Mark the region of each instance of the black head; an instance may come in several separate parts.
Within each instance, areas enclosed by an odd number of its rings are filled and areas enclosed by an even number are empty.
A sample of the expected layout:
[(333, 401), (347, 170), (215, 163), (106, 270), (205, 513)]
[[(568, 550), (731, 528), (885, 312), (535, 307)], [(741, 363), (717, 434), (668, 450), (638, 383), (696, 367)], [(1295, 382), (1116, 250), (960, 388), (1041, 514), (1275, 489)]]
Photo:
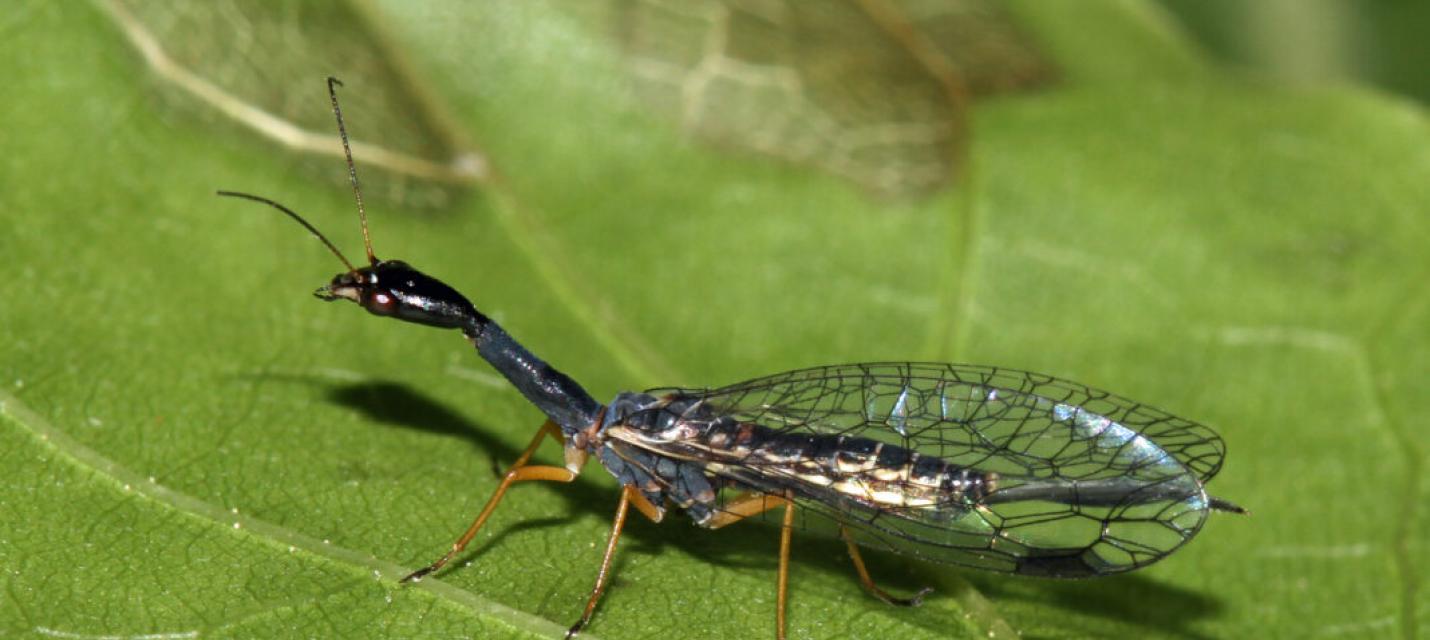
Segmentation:
[(330, 76), (327, 80), (333, 110), (336, 118), (356, 201), (369, 265), (357, 269), (323, 234), (292, 210), (268, 198), (238, 192), (218, 191), (219, 195), (243, 198), (266, 204), (278, 209), (300, 224), (321, 241), (343, 262), (347, 270), (333, 277), (330, 283), (314, 292), (317, 297), (329, 301), (341, 299), (351, 300), (373, 314), (441, 328), (463, 328), (475, 333), (486, 320), (465, 297), (447, 285), (416, 270), (406, 263), (394, 260), (380, 261), (374, 255), (356, 172), (335, 88), (342, 83)]
[(348, 269), (334, 276), (328, 284), (316, 290), (313, 295), (328, 301), (343, 299), (352, 301), (373, 314), (441, 328), (479, 329), (486, 320), (465, 297), (448, 285), (398, 260), (380, 260), (371, 256), (369, 266), (356, 269), (330, 241), (299, 215), (283, 205), (263, 197), (238, 192), (218, 191), (219, 195), (242, 198), (267, 204), (282, 211), (305, 227), (338, 257)]
[(330, 283), (314, 292), (315, 296), (328, 301), (343, 299), (350, 300), (373, 314), (441, 328), (461, 328), (480, 324), (480, 315), (466, 298), (445, 283), (424, 274), (402, 261), (389, 260), (377, 262), (367, 267), (337, 274)]

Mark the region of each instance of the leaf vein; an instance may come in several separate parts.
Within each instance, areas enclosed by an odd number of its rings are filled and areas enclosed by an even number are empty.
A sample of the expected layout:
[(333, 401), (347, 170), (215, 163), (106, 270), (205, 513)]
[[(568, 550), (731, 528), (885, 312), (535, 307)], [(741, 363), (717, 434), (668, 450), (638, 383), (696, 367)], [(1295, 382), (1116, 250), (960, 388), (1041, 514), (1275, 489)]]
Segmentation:
[[(179, 513), (221, 525), (219, 529), (228, 532), (241, 530), (231, 528), (236, 517), (229, 511), (186, 494), (143, 479), (139, 475), (80, 443), (19, 402), (14, 396), (5, 391), (0, 391), (0, 414), (27, 431), (37, 440), (68, 458), (68, 462), (89, 472), (119, 489), (127, 485), (135, 492)], [(308, 536), (260, 519), (245, 516), (240, 519), (243, 533), (265, 541), (274, 546), (299, 548), (353, 571), (366, 575), (393, 576), (405, 574), (406, 570), (395, 563), (319, 541)], [(464, 607), (480, 617), (486, 617), (531, 633), (551, 635), (565, 628), (553, 621), (507, 607), (471, 592), (437, 581), (426, 581), (414, 587), (427, 591), (437, 598), (451, 601)]]

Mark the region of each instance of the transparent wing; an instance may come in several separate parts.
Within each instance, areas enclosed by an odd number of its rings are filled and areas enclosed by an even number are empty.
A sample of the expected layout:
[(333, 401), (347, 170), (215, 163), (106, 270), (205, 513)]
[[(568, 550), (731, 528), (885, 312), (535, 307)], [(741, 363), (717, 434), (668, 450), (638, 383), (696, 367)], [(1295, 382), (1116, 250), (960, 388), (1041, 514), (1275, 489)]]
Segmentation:
[(991, 471), (1039, 477), (1054, 474), (1070, 478), (1116, 477), (1127, 471), (1108, 456), (1107, 440), (1087, 437), (1090, 432), (1113, 430), (1112, 436), (1141, 436), (1177, 460), (1203, 484), (1219, 472), (1225, 452), (1224, 441), (1210, 428), (1135, 401), (1073, 382), (1031, 372), (984, 366), (907, 362), (838, 365), (791, 371), (715, 389), (654, 389), (647, 392), (656, 395), (674, 393), (700, 398), (713, 412), (785, 431), (865, 437), (902, 445), (924, 454)]
[[(742, 464), (721, 464), (717, 474), (753, 490), (792, 495), (804, 509), (847, 526), (861, 544), (941, 561), (1006, 572), (1067, 577), (1109, 574), (1144, 566), (1175, 550), (1198, 531), (1210, 506), (1202, 485), (1219, 471), (1225, 451), (1224, 442), (1209, 428), (1122, 397), (1049, 376), (1001, 368), (927, 363), (867, 363), (798, 370), (711, 390), (663, 389), (650, 391), (699, 399), (703, 416), (725, 416), (762, 427), (765, 440), (801, 435), (820, 436), (826, 451), (859, 439), (873, 440), (989, 474), (996, 488), (976, 501), (958, 495), (934, 504), (900, 504), (838, 489), (840, 483), (789, 471), (790, 464), (751, 457)], [(858, 470), (859, 477), (895, 477), (897, 469)], [(884, 489), (898, 491), (898, 483), (883, 482)]]

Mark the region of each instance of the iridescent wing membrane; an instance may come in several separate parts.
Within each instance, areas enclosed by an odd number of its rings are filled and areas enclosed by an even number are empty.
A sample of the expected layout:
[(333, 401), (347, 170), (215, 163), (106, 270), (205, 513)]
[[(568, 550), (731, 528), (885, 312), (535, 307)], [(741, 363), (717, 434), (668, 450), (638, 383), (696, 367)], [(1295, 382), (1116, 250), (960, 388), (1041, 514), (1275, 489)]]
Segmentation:
[(698, 397), (706, 415), (723, 416), (769, 428), (771, 434), (803, 434), (835, 437), (838, 443), (868, 438), (989, 475), (991, 492), (978, 498), (953, 494), (933, 504), (907, 505), (873, 500), (789, 473), (788, 466), (751, 459), (748, 464), (721, 465), (716, 474), (745, 487), (778, 495), (791, 494), (804, 511), (823, 515), (847, 527), (859, 544), (929, 559), (1002, 572), (1061, 577), (1082, 577), (1120, 572), (1148, 565), (1176, 549), (1199, 530), (1211, 505), (1202, 485), (1219, 471), (1225, 451), (1223, 440), (1207, 427), (1118, 396), (1050, 376), (993, 367), (924, 363), (869, 363), (798, 370), (711, 390), (659, 389), (649, 393)]

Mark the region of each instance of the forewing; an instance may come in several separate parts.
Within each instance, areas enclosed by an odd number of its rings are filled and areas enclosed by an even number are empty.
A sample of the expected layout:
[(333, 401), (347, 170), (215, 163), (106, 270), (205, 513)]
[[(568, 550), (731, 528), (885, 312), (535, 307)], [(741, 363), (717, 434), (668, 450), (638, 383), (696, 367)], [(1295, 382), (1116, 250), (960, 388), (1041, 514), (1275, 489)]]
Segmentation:
[(1171, 456), (1205, 484), (1219, 471), (1226, 450), (1223, 440), (1208, 427), (1110, 393), (1047, 375), (994, 367), (933, 363), (862, 363), (797, 370), (714, 389), (653, 389), (651, 394), (674, 393), (699, 397), (712, 412), (784, 431), (873, 438), (970, 467), (1017, 476), (1095, 479), (1117, 477), (1125, 473), (1105, 438), (1093, 438), (1118, 424), (1119, 436), (1140, 436)]
[(910, 506), (874, 501), (759, 462), (725, 467), (720, 474), (757, 490), (794, 496), (803, 509), (848, 527), (859, 543), (935, 560), (1012, 573), (1075, 577), (1113, 573), (1150, 564), (1180, 546), (1200, 528), (1208, 508), (1201, 484), (1218, 472), (1224, 453), (1224, 442), (1208, 428), (1118, 396), (1048, 376), (993, 367), (915, 363), (875, 363), (800, 370), (711, 390), (680, 390), (675, 393), (699, 398), (709, 415), (724, 415), (772, 429), (776, 434), (808, 434), (872, 439), (941, 459), (959, 467), (996, 474), (997, 489), (980, 502), (956, 499), (934, 506)]

